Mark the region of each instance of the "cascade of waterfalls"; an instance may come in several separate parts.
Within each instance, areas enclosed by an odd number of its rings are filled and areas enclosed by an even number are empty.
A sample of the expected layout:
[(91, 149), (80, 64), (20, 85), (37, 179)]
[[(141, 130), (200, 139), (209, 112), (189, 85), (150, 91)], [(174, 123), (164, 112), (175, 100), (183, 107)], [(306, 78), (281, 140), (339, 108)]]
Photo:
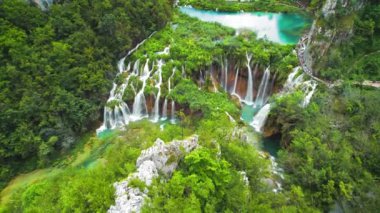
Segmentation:
[(310, 102), (312, 97), (314, 94), (318, 85), (318, 84), (315, 80), (304, 81), (304, 75), (303, 73), (297, 77), (296, 77), (300, 70), (300, 67), (296, 67), (291, 74), (289, 74), (288, 78), (284, 86), (284, 90), (283, 93), (288, 93), (300, 87), (304, 94), (304, 99), (302, 103), (301, 104), (302, 107), (306, 107)]
[[(128, 52), (126, 56), (119, 60), (117, 64), (118, 72), (117, 76), (125, 72), (130, 72), (126, 80), (119, 86), (119, 89), (117, 89), (118, 85), (114, 83), (111, 91), (110, 96), (104, 109), (104, 120), (102, 125), (97, 129), (97, 134), (107, 129), (113, 129), (127, 125), (128, 125), (132, 117), (131, 112), (128, 106), (122, 99), (126, 88), (128, 87), (131, 76), (139, 76), (139, 70), (140, 68), (138, 59), (134, 64), (131, 72), (131, 63), (129, 62), (127, 67), (125, 67), (125, 62), (126, 58), (139, 48), (143, 44), (144, 44), (147, 39), (145, 39)], [(132, 84), (131, 86), (135, 93), (137, 98), (136, 91)], [(148, 38), (152, 37), (155, 33), (154, 31)], [(47, 2), (52, 2), (52, 0), (44, 0)], [(142, 98), (140, 93), (140, 99)]]
[(148, 113), (144, 91), (146, 86), (146, 82), (150, 76), (151, 72), (151, 70), (149, 70), (149, 60), (148, 58), (143, 69), (143, 72), (141, 76), (140, 75), (140, 80), (141, 80), (143, 84), (141, 90), (139, 91), (134, 99), (133, 108), (133, 112), (131, 116), (132, 121), (134, 121), (139, 120), (143, 118), (148, 117), (147, 113)]
[(270, 112), (271, 105), (270, 104), (266, 104), (265, 106), (261, 108), (259, 112), (255, 115), (251, 124), (251, 125), (257, 132), (261, 132), (263, 127), (264, 127), (266, 121)]
[(303, 79), (303, 74), (299, 75), (296, 79), (297, 74), (299, 73), (300, 67), (295, 67), (293, 70), (293, 72), (289, 74), (289, 75), (286, 82), (285, 83), (283, 89), (284, 87), (284, 92), (289, 92), (293, 90), (293, 89), (301, 84)]
[(260, 107), (264, 105), (266, 100), (267, 92), (269, 84), (270, 75), (270, 71), (269, 67), (265, 70), (264, 75), (260, 84), (259, 89), (257, 94), (256, 99), (254, 106), (256, 107)]
[(253, 90), (254, 78), (252, 72), (251, 65), (252, 55), (247, 53), (246, 54), (247, 61), (248, 75), (248, 83), (247, 90), (245, 98), (245, 102), (249, 105), (252, 105), (253, 103)]

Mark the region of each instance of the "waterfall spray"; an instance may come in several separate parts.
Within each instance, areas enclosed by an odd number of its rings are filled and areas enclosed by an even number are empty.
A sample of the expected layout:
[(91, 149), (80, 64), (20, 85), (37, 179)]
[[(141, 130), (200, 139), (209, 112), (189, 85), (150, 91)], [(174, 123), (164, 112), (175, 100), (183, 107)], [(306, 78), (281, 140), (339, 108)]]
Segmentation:
[(257, 132), (261, 132), (264, 126), (269, 114), (271, 106), (270, 104), (266, 104), (265, 106), (261, 108), (259, 112), (255, 115), (251, 124), (251, 125)]

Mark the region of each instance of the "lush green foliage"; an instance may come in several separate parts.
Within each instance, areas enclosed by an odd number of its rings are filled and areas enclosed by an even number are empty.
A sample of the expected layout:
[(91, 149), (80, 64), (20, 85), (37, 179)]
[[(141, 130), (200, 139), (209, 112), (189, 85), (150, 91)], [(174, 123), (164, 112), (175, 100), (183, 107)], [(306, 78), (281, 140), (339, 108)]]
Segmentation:
[(45, 12), (36, 7), (31, 6), (23, 0), (3, 0), (0, 4), (0, 145), (0, 189), (4, 186), (8, 178), (19, 168), (18, 163), (30, 162), (31, 167), (38, 164), (45, 165), (53, 156), (57, 156), (62, 148), (66, 148), (75, 142), (76, 138), (93, 127), (99, 119), (100, 113), (109, 90), (111, 80), (115, 73), (113, 65), (121, 53), (127, 50), (157, 29), (164, 26), (171, 16), (171, 2), (166, 0), (144, 1), (105, 1), (101, 0), (89, 1), (85, 0), (77, 1), (60, 1)]
[(172, 95), (174, 100), (178, 103), (184, 106), (189, 105), (189, 109), (193, 111), (201, 111), (208, 117), (212, 116), (212, 113), (223, 113), (227, 112), (234, 115), (238, 115), (238, 110), (236, 106), (229, 100), (227, 94), (214, 93), (206, 92), (199, 90), (196, 84), (189, 80), (183, 80), (176, 86), (174, 90)]
[[(227, 28), (215, 23), (205, 23), (177, 12), (173, 18), (173, 22), (144, 43), (128, 60), (134, 62), (140, 59), (140, 67), (148, 58), (151, 65), (158, 59), (162, 59), (166, 62), (163, 68), (163, 82), (167, 82), (175, 69), (174, 79), (172, 79), (172, 88), (180, 82), (183, 77), (198, 81), (201, 72), (205, 73), (209, 71), (211, 66), (220, 67), (224, 59), (228, 59), (231, 64), (244, 68), (246, 67), (246, 54), (252, 54), (254, 63), (260, 65), (261, 71), (270, 65), (272, 74), (276, 73), (277, 77), (275, 82), (282, 82), (287, 78), (288, 74), (298, 63), (296, 56), (292, 53), (293, 45), (281, 45), (265, 40), (257, 39), (255, 34), (250, 32), (244, 32), (237, 36), (233, 29)], [(131, 78), (130, 85), (126, 90), (124, 96), (124, 101), (131, 101), (134, 97), (134, 92), (132, 85), (136, 90), (140, 89), (142, 85), (137, 79)], [(145, 94), (156, 94), (154, 81), (148, 81)], [(202, 88), (207, 89), (212, 87), (208, 74)], [(162, 90), (163, 96), (168, 96), (167, 85), (163, 85)], [(156, 54), (163, 51), (166, 47), (170, 47), (170, 54)]]
[(277, 103), (266, 126), (276, 126), (282, 135), (283, 144), (288, 148), (280, 154), (282, 165), (287, 175), (285, 179), (287, 188), (292, 185), (301, 186), (307, 200), (313, 200), (311, 204), (321, 209), (328, 210), (335, 204), (343, 208), (354, 210), (365, 209), (370, 212), (375, 211), (379, 201), (380, 186), (378, 182), (379, 174), (379, 162), (380, 146), (379, 142), (380, 122), (380, 115), (377, 107), (380, 103), (378, 90), (366, 90), (345, 85), (332, 91), (322, 91), (314, 98), (314, 102), (304, 111), (299, 107), (299, 99), (297, 94), (281, 98)]
[[(342, 40), (342, 42), (335, 43), (317, 64), (316, 70), (319, 72), (318, 74), (325, 79), (332, 80), (342, 79), (360, 81), (365, 80), (371, 80), (376, 81), (380, 80), (380, 5), (376, 3), (367, 4), (363, 9), (356, 13), (352, 13), (346, 14), (348, 9), (342, 9), (345, 14), (340, 16), (332, 17), (326, 20), (322, 18), (320, 19), (318, 24), (322, 26), (327, 26), (334, 31), (338, 35), (336, 40)], [(339, 31), (341, 30), (349, 32), (352, 28), (353, 34), (352, 38), (344, 34), (340, 36)]]
[[(112, 184), (123, 179), (135, 170), (135, 162), (141, 151), (152, 145), (154, 141), (158, 138), (168, 141), (181, 137), (179, 127), (175, 125), (167, 125), (164, 131), (160, 131), (159, 126), (152, 124), (147, 121), (138, 123), (134, 123), (129, 126), (128, 131), (122, 132), (113, 132), (103, 136), (103, 139), (95, 138), (90, 138), (86, 143), (84, 148), (76, 155), (72, 155), (62, 160), (59, 166), (53, 167), (54, 171), (53, 175), (36, 181), (32, 184), (27, 184), (13, 191), (11, 195), (10, 202), (2, 204), (0, 211), (13, 212), (104, 212), (114, 203), (114, 189)], [(144, 187), (138, 181), (134, 181), (135, 186)], [(184, 134), (189, 134), (187, 129)]]
[(202, 9), (215, 10), (216, 8), (220, 11), (237, 12), (242, 11), (258, 11), (263, 12), (261, 11), (274, 12), (303, 12), (293, 0), (274, 0), (258, 1), (254, 0), (242, 2), (238, 1), (214, 0), (180, 0), (180, 5), (190, 5), (194, 7)]

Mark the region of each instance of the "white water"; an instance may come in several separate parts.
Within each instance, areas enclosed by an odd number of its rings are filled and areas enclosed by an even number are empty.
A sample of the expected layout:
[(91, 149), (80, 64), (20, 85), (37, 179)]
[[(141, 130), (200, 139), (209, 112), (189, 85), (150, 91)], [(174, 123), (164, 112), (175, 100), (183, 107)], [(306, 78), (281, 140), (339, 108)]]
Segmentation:
[(174, 124), (176, 123), (176, 119), (175, 112), (176, 112), (175, 109), (175, 104), (174, 100), (172, 100), (171, 113), (171, 123)]
[(252, 127), (258, 132), (262, 132), (262, 130), (264, 126), (270, 112), (271, 105), (270, 104), (266, 104), (265, 106), (261, 108), (259, 112), (255, 115), (251, 124)]
[(247, 61), (248, 75), (248, 83), (247, 90), (246, 94), (245, 101), (248, 105), (252, 105), (253, 103), (253, 88), (254, 80), (252, 72), (251, 65), (252, 55), (247, 53), (246, 54)]
[(155, 87), (158, 89), (158, 93), (157, 94), (153, 111), (154, 112), (153, 117), (153, 122), (158, 122), (159, 120), (160, 115), (159, 112), (159, 105), (161, 93), (162, 77), (162, 70), (163, 62), (164, 61), (160, 60), (158, 62), (158, 69), (157, 74), (159, 79)]
[(269, 66), (265, 71), (261, 82), (259, 88), (256, 99), (254, 107), (260, 107), (264, 105), (267, 99), (268, 91), (269, 82), (270, 76), (270, 71)]
[(235, 78), (234, 85), (233, 89), (232, 94), (236, 94), (236, 89), (238, 81), (239, 73), (239, 67), (238, 69), (237, 67), (236, 72)]
[(302, 90), (304, 94), (304, 98), (301, 104), (300, 105), (304, 108), (310, 104), (311, 99), (316, 91), (318, 84), (315, 80), (304, 81), (304, 75), (303, 73), (296, 77), (297, 75), (300, 71), (300, 67), (296, 67), (291, 74), (289, 74), (288, 78), (284, 86), (283, 94), (291, 93), (292, 92), (298, 88)]
[(137, 94), (134, 100), (133, 107), (133, 112), (131, 116), (131, 120), (134, 121), (140, 120), (144, 118), (148, 117), (147, 112), (148, 111), (147, 108), (146, 101), (145, 97), (144, 92), (146, 86), (146, 82), (150, 76), (151, 72), (151, 70), (149, 70), (149, 59), (147, 59), (147, 60), (144, 67), (142, 75), (140, 76), (140, 80), (141, 80), (143, 84), (141, 89)]
[(167, 107), (168, 101), (168, 100), (169, 99), (165, 98), (163, 106), (162, 115), (161, 121), (162, 120), (167, 120), (167, 109), (168, 105)]
[(121, 73), (125, 71), (125, 61), (126, 57), (124, 57), (118, 62), (117, 66), (118, 66), (119, 73)]
[[(129, 81), (132, 76), (138, 76), (139, 74), (140, 64), (138, 59), (134, 64), (133, 69), (132, 67), (130, 61), (125, 68), (125, 62), (126, 58), (139, 48), (143, 44), (144, 44), (147, 39), (145, 39), (128, 52), (126, 56), (119, 60), (117, 64), (118, 72), (117, 76), (125, 72), (130, 72), (126, 80), (118, 87), (114, 82), (111, 92), (110, 90), (110, 96), (107, 102), (107, 104), (113, 103), (113, 108), (108, 107), (110, 106), (105, 106), (104, 113), (104, 120), (102, 125), (97, 129), (97, 134), (107, 129), (113, 129), (123, 127), (129, 124), (129, 123), (133, 118), (136, 119), (136, 117), (133, 117), (129, 108), (127, 104), (122, 100), (124, 93), (126, 89), (129, 85)], [(136, 96), (138, 96), (139, 102), (145, 102), (145, 97), (140, 92)], [(153, 36), (155, 32), (148, 37), (148, 39)], [(132, 84), (131, 86), (135, 93), (136, 92)], [(145, 68), (148, 66), (147, 63)], [(131, 67), (132, 71), (131, 73)]]
[(305, 94), (306, 94), (302, 104), (302, 107), (307, 107), (310, 103), (311, 99), (313, 96), (315, 92), (318, 85), (314, 80), (310, 80), (305, 82), (304, 83), (303, 87), (305, 88), (304, 90)]
[[(175, 124), (176, 120), (174, 119), (176, 119), (175, 114), (175, 104), (174, 100), (172, 100), (171, 107), (171, 121), (169, 121), (173, 124)], [(176, 68), (174, 68), (172, 74), (169, 79), (168, 83), (169, 89), (168, 87), (169, 91), (169, 95), (171, 93), (172, 89), (172, 80), (175, 74), (176, 70)], [(184, 67), (182, 67), (183, 72), (184, 74)]]
[(224, 87), (227, 92), (228, 90), (228, 74), (229, 66), (227, 58), (224, 58)]

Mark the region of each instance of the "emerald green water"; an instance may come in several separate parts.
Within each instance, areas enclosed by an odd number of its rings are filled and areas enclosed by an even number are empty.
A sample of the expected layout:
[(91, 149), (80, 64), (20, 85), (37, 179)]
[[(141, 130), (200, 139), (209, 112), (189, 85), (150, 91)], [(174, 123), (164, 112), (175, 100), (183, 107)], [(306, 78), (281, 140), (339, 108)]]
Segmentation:
[(250, 124), (253, 120), (254, 115), (261, 109), (252, 107), (252, 105), (243, 105), (243, 107), (241, 113), (241, 118), (246, 124)]
[(228, 27), (235, 28), (238, 32), (245, 29), (255, 32), (258, 38), (266, 38), (271, 41), (283, 44), (293, 44), (297, 43), (306, 27), (310, 26), (312, 20), (299, 14), (272, 13), (264, 12), (241, 12), (235, 13), (201, 10), (188, 7), (181, 7), (180, 11), (192, 17), (196, 17), (203, 21), (212, 22), (216, 22)]

